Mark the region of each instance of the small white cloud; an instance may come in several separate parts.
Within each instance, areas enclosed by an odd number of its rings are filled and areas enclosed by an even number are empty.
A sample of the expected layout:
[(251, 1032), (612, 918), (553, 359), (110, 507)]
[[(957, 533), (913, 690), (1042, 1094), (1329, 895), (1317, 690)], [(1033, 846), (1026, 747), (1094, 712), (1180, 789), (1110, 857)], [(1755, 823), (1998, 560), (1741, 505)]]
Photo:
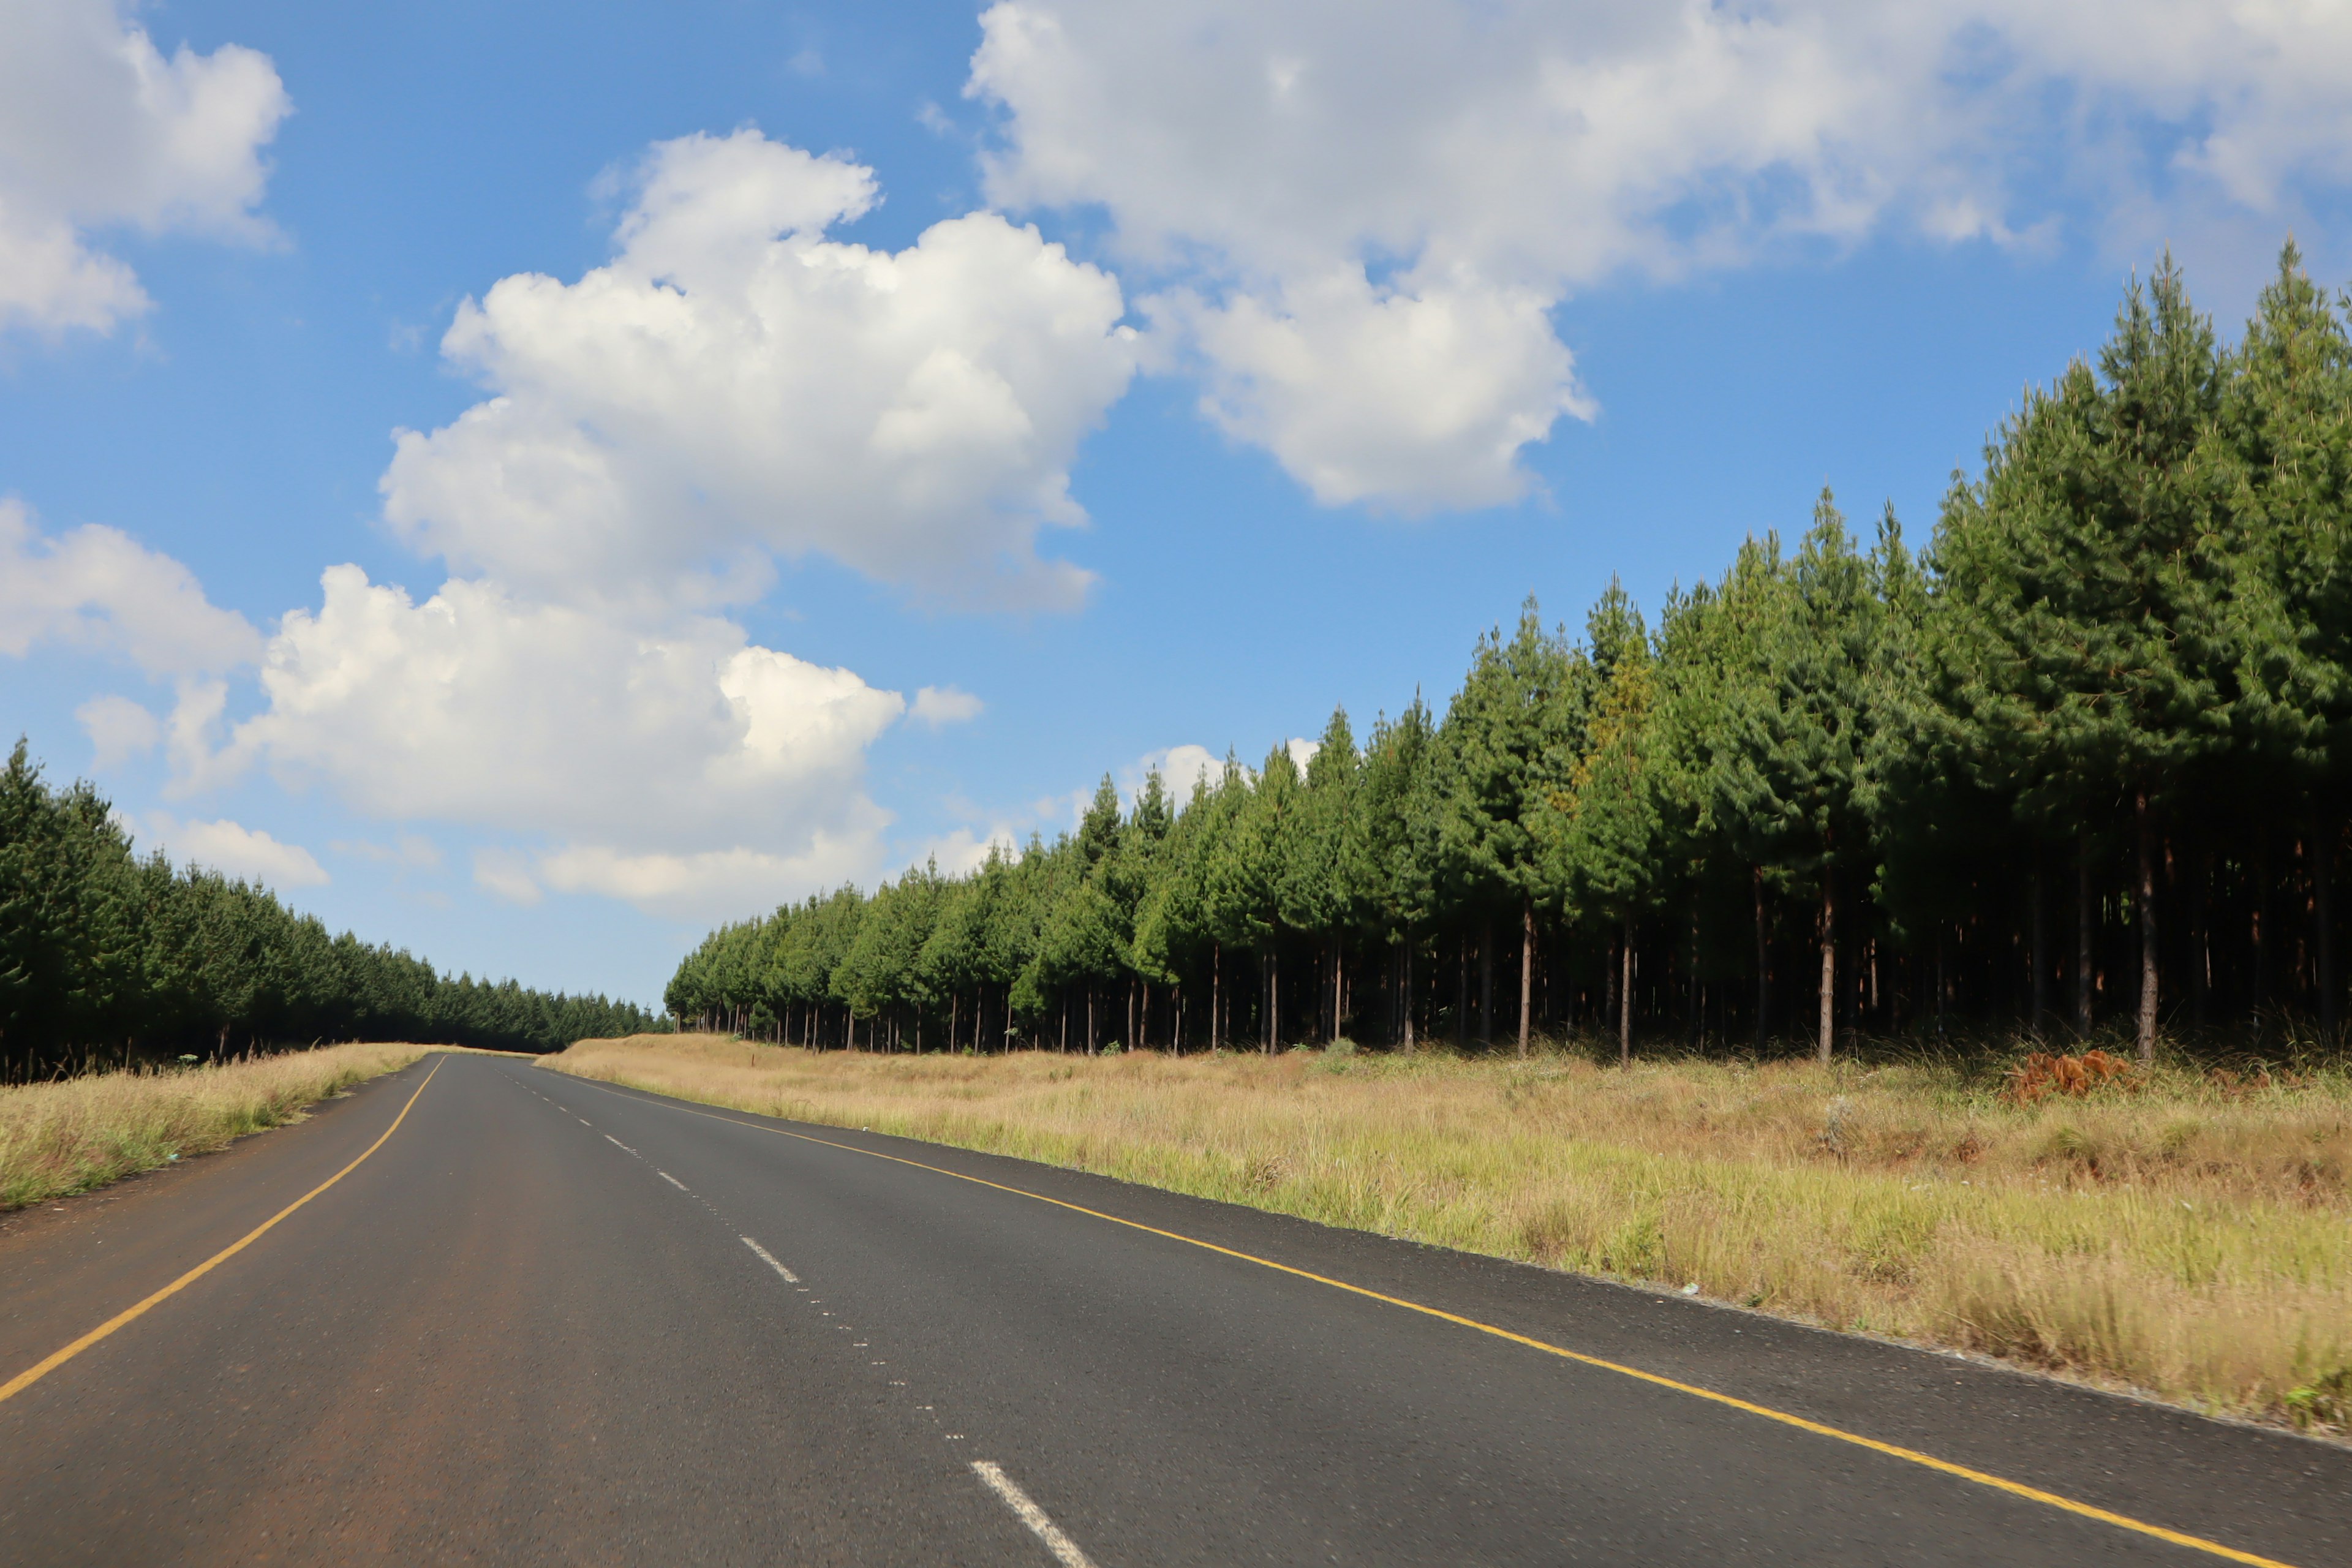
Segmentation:
[(1020, 844), (1010, 826), (998, 825), (982, 833), (968, 827), (956, 829), (946, 835), (930, 840), (907, 863), (906, 870), (934, 864), (943, 876), (962, 877), (980, 869), (992, 850), (1010, 861), (1020, 859)]
[(167, 812), (153, 812), (144, 819), (148, 837), (174, 858), (188, 865), (204, 867), (233, 879), (249, 879), (273, 889), (326, 885), (331, 879), (308, 849), (281, 842), (266, 831), (246, 827), (231, 820), (179, 820)]
[(163, 727), (152, 712), (142, 705), (118, 695), (101, 695), (80, 705), (75, 715), (93, 744), (92, 771), (103, 773), (152, 752), (162, 740)]
[(789, 68), (796, 75), (805, 79), (814, 79), (824, 74), (826, 67), (821, 52), (814, 47), (804, 47), (792, 57), (788, 63)]
[(935, 730), (947, 724), (969, 721), (983, 711), (984, 704), (979, 697), (953, 687), (942, 688), (928, 686), (919, 689), (908, 717)]
[(1295, 765), (1303, 774), (1321, 748), (1319, 742), (1294, 736), (1286, 743), (1286, 749)]
[(504, 900), (526, 907), (539, 904), (544, 894), (531, 874), (528, 858), (516, 851), (492, 848), (476, 849), (473, 858), (473, 874), (476, 884)]
[(1223, 774), (1223, 758), (1197, 744), (1185, 743), (1147, 753), (1121, 773), (1122, 794), (1131, 805), (1150, 772), (1158, 771), (1172, 804), (1181, 809), (1191, 798), (1196, 781), (1205, 780), (1213, 788)]
[(253, 661), (260, 651), (260, 637), (241, 615), (212, 605), (192, 573), (177, 560), (148, 549), (116, 529), (89, 523), (57, 536), (43, 534), (20, 500), (0, 498), (0, 654), (22, 656), (37, 643), (48, 642), (122, 655), (152, 676), (181, 676), (224, 671)]

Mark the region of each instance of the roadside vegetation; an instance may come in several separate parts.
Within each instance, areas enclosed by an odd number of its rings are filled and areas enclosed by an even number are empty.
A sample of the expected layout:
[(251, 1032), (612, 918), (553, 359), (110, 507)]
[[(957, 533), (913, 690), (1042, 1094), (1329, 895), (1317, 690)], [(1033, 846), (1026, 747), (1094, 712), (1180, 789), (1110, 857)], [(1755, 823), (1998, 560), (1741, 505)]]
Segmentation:
[(541, 1064), (568, 1073), (801, 1121), (863, 1128), (1035, 1160), (1388, 1235), (1696, 1293), (1832, 1327), (1974, 1352), (2220, 1413), (2341, 1432), (2352, 1419), (2352, 1077), (2337, 1067), (2207, 1068), (2180, 1058), (2115, 1068), (1974, 1057), (1753, 1062), (1682, 1055), (1618, 1066), (1608, 1040), (1593, 1054), (1538, 1045), (1528, 1058), (1296, 1050), (1278, 1054), (924, 1055), (816, 1052), (704, 1034), (583, 1041)]
[(407, 1066), (438, 1047), (410, 1044), (348, 1044), (226, 1062), (95, 1073), (53, 1082), (0, 1087), (0, 1213), (90, 1189), (189, 1155), (221, 1149), (239, 1137), (297, 1120), (307, 1108), (352, 1086)]

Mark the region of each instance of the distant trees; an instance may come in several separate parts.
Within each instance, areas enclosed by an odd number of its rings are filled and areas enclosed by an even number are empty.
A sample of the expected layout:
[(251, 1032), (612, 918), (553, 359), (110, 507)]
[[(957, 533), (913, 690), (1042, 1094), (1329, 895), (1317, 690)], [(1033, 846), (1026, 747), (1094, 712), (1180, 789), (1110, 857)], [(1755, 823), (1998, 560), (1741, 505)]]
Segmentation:
[[(1126, 808), (1107, 778), (1076, 833), (955, 879), (918, 871), (868, 897), (843, 892), (717, 932), (679, 967), (666, 998), (677, 1017), (715, 1024), (833, 1016), (792, 1037), (812, 1043), (1272, 1046), (1346, 1037), (1408, 1047), (1434, 1035), (1493, 1044), (1499, 984), (1512, 1037), (1599, 1024), (1628, 1055), (1641, 1034), (1760, 1048), (1778, 1037), (1829, 1057), (1842, 1037), (1952, 1026), (2126, 1027), (2146, 1053), (2160, 1032), (2221, 1025), (2263, 1036), (2296, 1020), (2334, 1040), (2343, 1003), (2335, 889), (2352, 771), (2352, 331), (2289, 247), (2241, 342), (2222, 345), (2169, 260), (2126, 292), (2107, 344), (2027, 398), (1990, 438), (1980, 474), (1954, 479), (1928, 548), (1915, 555), (1891, 513), (1861, 542), (1825, 490), (1793, 552), (1773, 535), (1748, 541), (1721, 576), (1670, 596), (1653, 627), (1613, 584), (1573, 637), (1525, 605), (1513, 630), (1483, 637), (1442, 716), (1417, 699), (1360, 742), (1342, 711), (1303, 769), (1280, 747), (1253, 773), (1231, 761), (1177, 809), (1155, 777)], [(926, 944), (871, 942), (854, 965), (789, 961), (845, 921), (897, 921), (937, 904)]]
[(514, 983), (446, 977), (411, 955), (329, 932), (317, 920), (290, 912), (264, 889), (196, 868), (176, 869), (160, 854), (140, 858), (91, 785), (48, 786), (19, 740), (0, 774), (0, 1079), (24, 1080), (99, 1061), (124, 1062), (189, 1054), (210, 1057), (322, 1041), (373, 1037), (527, 1050), (557, 1050), (577, 1039), (661, 1027), (655, 1016), (632, 1005), (526, 990)]

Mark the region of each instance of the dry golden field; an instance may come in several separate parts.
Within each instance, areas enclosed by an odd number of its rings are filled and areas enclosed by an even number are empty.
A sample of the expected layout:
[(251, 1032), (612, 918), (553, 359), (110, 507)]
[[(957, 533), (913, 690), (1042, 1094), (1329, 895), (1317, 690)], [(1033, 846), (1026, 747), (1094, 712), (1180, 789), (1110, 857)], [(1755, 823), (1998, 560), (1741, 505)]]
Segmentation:
[(1682, 1059), (1619, 1068), (1558, 1053), (1527, 1060), (1342, 1055), (898, 1057), (779, 1048), (710, 1035), (581, 1042), (542, 1066), (761, 1113), (875, 1130), (1042, 1161), (1393, 1236), (1681, 1289), (1811, 1321), (1972, 1351), (2211, 1411), (2340, 1430), (2352, 1423), (2352, 1079), (2336, 1069), (2272, 1083), (2234, 1082), (2183, 1068), (2028, 1105), (2012, 1104), (1998, 1078), (1952, 1066), (1748, 1065)]
[(352, 1043), (212, 1066), (100, 1073), (57, 1082), (0, 1087), (0, 1212), (87, 1189), (193, 1154), (219, 1149), (241, 1136), (294, 1121), (309, 1106), (353, 1084), (406, 1067), (439, 1046)]

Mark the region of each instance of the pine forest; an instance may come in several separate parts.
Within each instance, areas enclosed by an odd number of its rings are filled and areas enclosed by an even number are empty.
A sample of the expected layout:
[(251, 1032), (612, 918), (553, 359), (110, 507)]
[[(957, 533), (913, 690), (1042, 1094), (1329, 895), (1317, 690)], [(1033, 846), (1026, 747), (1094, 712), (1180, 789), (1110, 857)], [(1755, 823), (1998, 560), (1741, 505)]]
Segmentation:
[(1573, 630), (1544, 624), (1531, 597), (1512, 627), (1485, 636), (1442, 712), (1417, 697), (1360, 734), (1339, 710), (1302, 767), (1279, 745), (1254, 771), (1233, 758), (1179, 800), (1153, 775), (1125, 802), (1107, 776), (1075, 831), (950, 877), (926, 866), (867, 893), (846, 888), (714, 932), (678, 967), (665, 1001), (679, 1023), (808, 1046), (867, 1049), (1213, 1049), (1338, 1042), (1528, 1049), (1532, 1038), (1737, 1053), (1837, 1052), (1866, 1039), (2042, 1037), (2248, 1049), (2336, 1044), (2342, 1003), (2334, 887), (2352, 769), (2352, 375), (2347, 304), (2313, 284), (2292, 244), (2234, 348), (2196, 310), (2172, 261), (2127, 289), (2106, 344), (2023, 399), (1990, 437), (1978, 475), (1954, 474), (1930, 540), (1915, 550), (1890, 510), (1857, 530), (1824, 491), (1801, 536), (1750, 538), (1718, 576), (1671, 593), (1652, 619), (1613, 584)]
[(211, 1059), (328, 1041), (393, 1040), (530, 1051), (559, 1050), (578, 1038), (629, 1034), (658, 1026), (645, 1008), (596, 996), (572, 997), (441, 973), (408, 953), (329, 933), (317, 919), (292, 913), (267, 889), (196, 868), (174, 868), (162, 854), (138, 858), (107, 803), (86, 783), (58, 790), (45, 783), (20, 740), (0, 775), (0, 1079), (24, 1081), (108, 1066), (147, 1065), (179, 1058)]

